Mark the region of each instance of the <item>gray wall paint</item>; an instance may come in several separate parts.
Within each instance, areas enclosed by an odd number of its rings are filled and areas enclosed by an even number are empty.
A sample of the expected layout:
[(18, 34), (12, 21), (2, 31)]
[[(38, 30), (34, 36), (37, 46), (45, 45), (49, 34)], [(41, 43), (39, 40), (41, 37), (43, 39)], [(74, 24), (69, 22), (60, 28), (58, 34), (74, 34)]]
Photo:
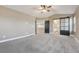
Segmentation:
[[(30, 35), (30, 34), (35, 34), (35, 20), (34, 17), (17, 12), (16, 12), (12, 10), (9, 10), (10, 9), (4, 8), (4, 7), (0, 7), (0, 40), (10, 39), (10, 38), (19, 37), (19, 36)], [(6, 9), (5, 11), (4, 9)], [(1, 14), (1, 13), (3, 13)], [(8, 13), (6, 14), (6, 13)], [(3, 11), (2, 10), (3, 10)], [(2, 11), (2, 12), (1, 11)], [(5, 13), (4, 13), (5, 12)]]

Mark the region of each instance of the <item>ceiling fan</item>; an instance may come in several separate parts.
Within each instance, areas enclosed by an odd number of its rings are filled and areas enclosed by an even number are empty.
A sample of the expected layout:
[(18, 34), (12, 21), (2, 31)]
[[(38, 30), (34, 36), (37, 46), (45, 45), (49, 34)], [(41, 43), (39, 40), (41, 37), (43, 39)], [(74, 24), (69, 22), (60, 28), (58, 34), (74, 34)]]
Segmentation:
[(50, 5), (40, 5), (40, 6), (37, 10), (41, 11), (41, 13), (46, 12), (50, 12), (52, 8), (52, 6)]
[(51, 5), (47, 6), (49, 5), (41, 5), (41, 7), (40, 7), (42, 12), (50, 12), (52, 10), (50, 10), (52, 6)]

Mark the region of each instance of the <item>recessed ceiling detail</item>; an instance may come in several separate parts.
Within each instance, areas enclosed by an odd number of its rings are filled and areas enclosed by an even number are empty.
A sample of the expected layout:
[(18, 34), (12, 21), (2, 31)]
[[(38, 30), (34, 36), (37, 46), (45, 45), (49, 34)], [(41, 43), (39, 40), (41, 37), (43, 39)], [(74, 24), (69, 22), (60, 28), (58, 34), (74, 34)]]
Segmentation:
[[(43, 5), (6, 5), (5, 7), (18, 11), (24, 13), (28, 14), (32, 16), (40, 18), (49, 17), (56, 14), (73, 14), (78, 6), (76, 5), (53, 5), (49, 6)], [(37, 9), (41, 7), (40, 6), (46, 10), (47, 11), (49, 12), (41, 13), (40, 10)], [(49, 11), (50, 9), (50, 13)]]

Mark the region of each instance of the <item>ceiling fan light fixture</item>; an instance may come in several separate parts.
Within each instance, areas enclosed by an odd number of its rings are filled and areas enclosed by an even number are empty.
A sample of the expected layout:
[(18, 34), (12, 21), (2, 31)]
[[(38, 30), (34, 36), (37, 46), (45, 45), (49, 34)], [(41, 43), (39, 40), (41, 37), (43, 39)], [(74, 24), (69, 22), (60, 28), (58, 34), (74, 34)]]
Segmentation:
[(47, 12), (47, 10), (43, 9), (42, 12)]
[(41, 5), (40, 9), (41, 8), (40, 10), (43, 12), (50, 12), (52, 10), (50, 10), (52, 6), (50, 5)]

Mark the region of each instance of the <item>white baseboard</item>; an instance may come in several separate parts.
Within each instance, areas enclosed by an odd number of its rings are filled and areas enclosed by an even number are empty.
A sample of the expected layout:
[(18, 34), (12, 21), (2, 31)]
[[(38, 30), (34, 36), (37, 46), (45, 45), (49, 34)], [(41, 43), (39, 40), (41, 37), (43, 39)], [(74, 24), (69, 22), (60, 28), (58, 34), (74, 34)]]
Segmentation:
[(0, 42), (1, 43), (14, 40), (26, 37), (28, 37), (36, 34), (29, 34), (31, 35), (27, 35), (18, 37), (8, 39), (2, 40)]

